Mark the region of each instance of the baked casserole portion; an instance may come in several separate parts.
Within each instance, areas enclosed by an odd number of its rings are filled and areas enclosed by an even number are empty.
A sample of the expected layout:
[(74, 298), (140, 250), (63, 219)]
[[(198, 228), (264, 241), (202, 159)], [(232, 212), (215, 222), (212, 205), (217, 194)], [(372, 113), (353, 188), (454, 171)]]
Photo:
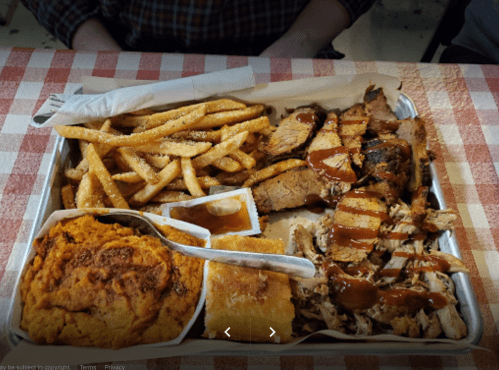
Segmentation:
[[(184, 256), (168, 249), (157, 238), (139, 234), (136, 230), (116, 224), (109, 225), (98, 222), (91, 214), (80, 217), (62, 221), (52, 228), (46, 236), (35, 241), (34, 246), (36, 254), (22, 277), (21, 291), (23, 306), (21, 326), (35, 342), (81, 346), (91, 346), (115, 349), (133, 345), (169, 341), (178, 336), (194, 314), (202, 286), (203, 260)], [(168, 239), (194, 246), (204, 246), (204, 241), (169, 226), (158, 226)]]
[[(210, 261), (207, 276), (207, 284), (204, 337), (212, 339), (222, 339), (238, 341), (257, 342), (286, 343), (292, 340), (292, 321), (294, 317), (294, 307), (291, 301), (291, 290), (289, 278), (286, 274), (236, 266), (232, 266), (216, 262)], [(212, 239), (212, 248), (217, 249), (276, 254), (284, 254), (284, 244), (282, 240), (274, 240), (247, 236), (233, 235), (226, 235)], [(229, 336), (225, 331), (230, 327)], [(274, 329), (275, 335), (271, 331), (270, 327)]]

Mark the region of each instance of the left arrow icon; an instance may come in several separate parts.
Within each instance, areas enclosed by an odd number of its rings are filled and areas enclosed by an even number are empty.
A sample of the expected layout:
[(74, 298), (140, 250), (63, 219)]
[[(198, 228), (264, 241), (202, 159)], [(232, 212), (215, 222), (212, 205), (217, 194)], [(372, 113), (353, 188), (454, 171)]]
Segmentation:
[(227, 332), (231, 329), (230, 328), (229, 326), (225, 331), (224, 333), (229, 337), (230, 337), (230, 334)]

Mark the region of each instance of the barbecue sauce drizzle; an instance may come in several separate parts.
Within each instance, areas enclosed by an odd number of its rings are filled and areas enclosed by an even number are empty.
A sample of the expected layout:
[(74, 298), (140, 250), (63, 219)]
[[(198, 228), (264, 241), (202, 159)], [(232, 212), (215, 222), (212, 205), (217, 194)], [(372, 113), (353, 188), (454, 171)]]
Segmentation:
[(302, 123), (306, 123), (312, 125), (316, 123), (318, 119), (318, 117), (313, 113), (300, 113), (296, 115), (296, 120)]
[[(348, 158), (352, 155), (360, 153), (360, 148), (348, 148), (344, 146), (339, 146), (334, 148), (319, 150), (309, 153), (306, 160), (309, 167), (323, 176), (331, 180), (353, 183), (357, 181), (357, 177), (354, 171), (346, 171), (326, 165), (323, 161), (329, 158), (332, 158), (338, 155), (343, 155), (347, 154)], [(346, 135), (341, 135), (336, 128), (338, 121), (338, 117), (334, 115), (334, 118), (329, 118), (324, 122), (324, 126), (320, 130), (320, 132), (333, 132), (337, 134), (342, 138), (346, 137)], [(364, 123), (364, 120), (357, 121), (353, 120), (351, 121), (342, 121), (342, 124), (359, 124)], [(300, 117), (303, 113), (297, 116), (297, 118), (300, 122), (310, 120), (314, 118), (307, 116), (301, 119)]]
[(346, 171), (339, 168), (332, 167), (324, 163), (324, 160), (340, 155), (349, 155), (349, 149), (343, 146), (337, 146), (339, 147), (314, 151), (308, 154), (307, 159), (307, 165), (315, 171), (319, 173), (325, 177), (331, 180), (352, 183), (357, 181), (357, 177), (354, 171)]
[(431, 309), (433, 310), (445, 307), (448, 303), (446, 297), (439, 293), (424, 291), (417, 291), (409, 289), (400, 288), (382, 289), (367, 280), (348, 277), (339, 266), (325, 263), (324, 267), (332, 287), (331, 291), (334, 301), (347, 310), (361, 310), (368, 309), (377, 304), (381, 305), (385, 304), (391, 306), (404, 307), (411, 311), (416, 312), (422, 309)]
[(400, 142), (394, 143), (384, 139), (374, 139), (379, 141), (379, 143), (364, 150), (364, 154), (368, 155), (379, 150), (386, 149), (391, 149), (395, 144), (399, 148), (401, 157), (403, 161), (411, 158), (412, 154), (412, 149), (408, 143), (404, 143)]
[[(348, 310), (358, 310), (371, 308), (376, 304), (404, 307), (415, 312), (421, 309), (438, 309), (444, 307), (448, 304), (446, 297), (439, 293), (399, 288), (389, 289), (381, 289), (369, 281), (355, 278), (348, 278), (345, 273), (356, 275), (369, 273), (369, 268), (365, 266), (354, 266), (346, 267), (345, 272), (337, 265), (329, 265), (325, 263), (323, 267), (333, 287), (332, 292), (335, 301), (344, 308)], [(360, 152), (360, 148), (337, 147), (330, 149), (320, 150), (310, 153), (307, 157), (307, 165), (331, 180), (350, 182), (357, 182), (357, 177), (331, 167), (324, 164), (323, 160), (342, 154), (352, 155)], [(343, 226), (335, 223), (329, 235), (330, 243), (362, 249), (372, 250), (373, 244), (359, 241), (359, 239), (370, 239), (378, 237), (379, 230)], [(405, 269), (405, 273), (420, 271), (447, 271), (450, 266), (446, 261), (434, 256), (420, 256), (396, 251), (392, 256), (402, 256), (418, 261), (432, 262), (432, 265)], [(393, 224), (394, 220), (386, 212), (358, 209), (353, 207), (337, 204), (336, 210), (350, 213), (356, 215), (365, 215), (379, 218), (387, 224)], [(384, 196), (376, 192), (353, 190), (343, 196), (345, 197), (358, 198), (375, 198), (379, 199)], [(409, 238), (408, 233), (389, 233), (382, 236), (387, 239), (403, 240)], [(367, 154), (383, 148), (388, 148), (391, 144), (383, 140), (381, 143), (363, 152)], [(410, 146), (399, 145), (403, 159), (411, 158), (411, 150)], [(382, 275), (387, 276), (397, 276), (401, 273), (400, 269), (384, 269)], [(390, 174), (384, 174), (382, 178), (396, 183), (398, 179), (396, 175)], [(364, 120), (346, 120), (341, 123), (346, 125), (363, 124)], [(415, 234), (410, 237), (414, 240), (424, 240), (426, 234)], [(320, 131), (338, 133), (338, 130), (324, 127)], [(315, 205), (318, 201), (316, 195), (308, 201)], [(337, 119), (325, 121), (325, 124), (337, 124)], [(355, 137), (351, 135), (340, 135), (343, 139)], [(339, 199), (335, 199), (335, 203), (339, 203)]]
[(367, 125), (369, 122), (369, 118), (366, 118), (362, 119), (345, 119), (341, 120), (341, 124), (342, 126), (355, 125), (363, 124)]
[[(338, 224), (334, 224), (329, 235), (329, 243), (332, 244), (366, 250), (372, 250), (374, 244), (367, 242), (362, 242), (361, 239), (373, 239), (379, 236), (379, 229), (371, 229), (356, 227), (349, 227)], [(389, 215), (384, 212), (360, 209), (339, 204), (336, 209), (338, 210), (356, 215), (365, 215), (373, 217), (377, 217), (388, 223), (392, 223), (393, 221)], [(355, 190), (345, 193), (344, 197), (353, 198), (380, 198), (380, 194), (375, 192)]]
[(409, 275), (418, 273), (423, 272), (447, 272), (450, 268), (450, 264), (445, 260), (436, 256), (430, 255), (419, 255), (414, 253), (400, 252), (393, 252), (392, 255), (394, 257), (401, 257), (408, 258), (408, 260), (413, 261), (430, 262), (433, 264), (429, 266), (420, 266), (408, 267), (404, 269), (383, 269), (378, 272), (379, 276), (383, 276), (398, 277), (401, 272), (404, 272), (404, 274)]
[(328, 197), (324, 198), (317, 194), (308, 194), (305, 198), (305, 203), (307, 210), (313, 213), (322, 213), (326, 207), (333, 209), (335, 209), (338, 203), (342, 196), (329, 195)]

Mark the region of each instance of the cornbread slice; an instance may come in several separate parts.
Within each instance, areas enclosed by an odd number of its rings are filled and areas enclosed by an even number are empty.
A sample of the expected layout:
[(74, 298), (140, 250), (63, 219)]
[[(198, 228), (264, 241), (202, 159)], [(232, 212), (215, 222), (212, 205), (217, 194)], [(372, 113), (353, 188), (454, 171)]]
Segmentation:
[[(222, 263), (210, 262), (207, 280), (207, 287), (204, 336), (211, 339), (224, 339), (238, 341), (284, 343), (291, 341), (292, 329), (291, 323), (294, 317), (294, 306), (291, 302), (291, 290), (288, 276), (284, 274), (227, 265)], [(235, 235), (230, 235), (213, 239), (212, 248), (219, 249), (278, 254), (284, 254), (284, 244), (282, 240), (275, 240)], [(270, 326), (276, 332), (271, 336), (272, 332)], [(227, 332), (230, 337), (224, 332), (230, 327)]]

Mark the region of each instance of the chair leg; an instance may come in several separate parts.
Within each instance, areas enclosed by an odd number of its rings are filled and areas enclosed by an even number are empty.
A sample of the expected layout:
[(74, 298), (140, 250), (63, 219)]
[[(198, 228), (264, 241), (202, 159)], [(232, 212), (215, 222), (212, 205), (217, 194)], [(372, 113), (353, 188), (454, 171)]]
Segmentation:
[(14, 13), (17, 8), (19, 0), (11, 0), (6, 14), (5, 17), (0, 14), (0, 26), (8, 26), (10, 23), (13, 17)]
[(422, 63), (430, 63), (438, 48), (440, 44), (439, 38), (435, 34), (426, 49), (420, 61)]
[(448, 2), (443, 13), (439, 23), (421, 59), (421, 62), (426, 63), (430, 63), (439, 45), (442, 44), (442, 41), (450, 42), (449, 37), (449, 33), (450, 25), (452, 25), (456, 22), (455, 15), (462, 16), (464, 22), (464, 10), (469, 2), (469, 0), (448, 0)]

